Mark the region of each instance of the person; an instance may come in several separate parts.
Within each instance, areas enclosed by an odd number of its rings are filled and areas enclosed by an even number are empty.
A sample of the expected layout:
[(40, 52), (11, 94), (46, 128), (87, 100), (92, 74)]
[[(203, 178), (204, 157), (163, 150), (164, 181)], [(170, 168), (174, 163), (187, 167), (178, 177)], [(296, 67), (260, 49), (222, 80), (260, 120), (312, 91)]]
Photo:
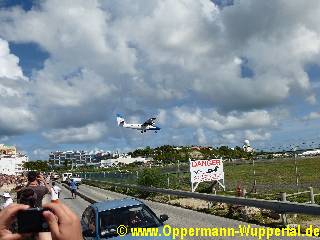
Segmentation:
[[(31, 191), (29, 191), (29, 195), (35, 196), (36, 197), (35, 202), (35, 206), (33, 207), (41, 207), (42, 205), (42, 201), (44, 197), (48, 192), (49, 194), (50, 189), (48, 185), (41, 174), (37, 174), (37, 172), (33, 171), (29, 171), (27, 175), (28, 181), (27, 186), (23, 188), (18, 192), (17, 197), (20, 203), (20, 197), (24, 191), (28, 190), (26, 189), (31, 189), (33, 190), (35, 194), (31, 194)], [(41, 185), (39, 184), (43, 184), (43, 186)]]
[(50, 190), (51, 196), (51, 202), (58, 202), (59, 200), (61, 189), (60, 187), (55, 184), (55, 182), (52, 182), (52, 186)]
[(11, 197), (10, 193), (6, 192), (4, 192), (3, 195), (2, 195), (5, 201), (2, 205), (1, 208), (2, 209), (6, 208), (7, 207), (11, 204), (13, 203), (13, 199)]
[(94, 214), (89, 220), (89, 224), (88, 225), (89, 229), (88, 229), (92, 235), (93, 234), (94, 234), (96, 230), (95, 219)]
[(75, 179), (71, 179), (70, 184), (70, 186), (72, 197), (73, 198), (75, 199), (76, 198), (77, 186), (75, 181), (73, 180)]
[(34, 190), (30, 188), (27, 188), (22, 191), (20, 191), (18, 196), (17, 198), (19, 203), (22, 204), (28, 205), (33, 208), (36, 207), (37, 197), (37, 195)]
[(49, 173), (46, 177), (46, 181), (48, 185), (50, 182), (50, 176)]
[(140, 226), (138, 225), (142, 222), (141, 221), (140, 217), (139, 217), (137, 212), (130, 212), (129, 217), (129, 226), (131, 227), (135, 227)]
[[(50, 203), (43, 206), (43, 207), (50, 210), (43, 212), (43, 215), (47, 222), (49, 226), (50, 231), (52, 240), (78, 240), (83, 239), (80, 221), (79, 219), (68, 207), (61, 203)], [(12, 204), (0, 212), (0, 239), (17, 240), (22, 240), (26, 236), (25, 234), (13, 233), (10, 231), (10, 227), (14, 221), (16, 216), (19, 211), (28, 209), (30, 207), (28, 205), (16, 204)]]

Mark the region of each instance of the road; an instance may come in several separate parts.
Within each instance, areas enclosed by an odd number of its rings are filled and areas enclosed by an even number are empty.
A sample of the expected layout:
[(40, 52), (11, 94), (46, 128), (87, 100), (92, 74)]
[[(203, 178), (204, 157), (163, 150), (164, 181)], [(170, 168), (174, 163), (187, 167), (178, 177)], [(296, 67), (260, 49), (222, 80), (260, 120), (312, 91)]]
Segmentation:
[[(178, 228), (189, 227), (236, 227), (240, 224), (246, 224), (246, 223), (238, 221), (207, 214), (186, 209), (165, 204), (144, 200), (143, 201), (159, 216), (162, 214), (166, 214), (169, 216), (169, 220), (166, 223), (174, 227), (180, 227)], [(105, 190), (95, 187), (83, 185), (80, 187), (80, 191), (86, 195), (98, 201), (102, 201), (107, 199), (116, 199), (125, 197), (129, 196)]]
[[(225, 228), (232, 227), (237, 230), (239, 225), (248, 225), (248, 223), (207, 214), (165, 204), (144, 200), (143, 200), (158, 216), (161, 214), (166, 214), (170, 217), (166, 223), (172, 227), (183, 228), (214, 228), (218, 227)], [(108, 199), (116, 199), (123, 198), (128, 196), (118, 193), (117, 193), (91, 186), (81, 185), (78, 191), (97, 201), (104, 201)], [(89, 205), (90, 204), (79, 197), (76, 199), (71, 199), (71, 195), (69, 191), (62, 187), (61, 200), (80, 216), (85, 209)], [(257, 238), (243, 238), (239, 237), (228, 238), (224, 238), (220, 237), (219, 239), (259, 239)], [(185, 237), (184, 239), (205, 239), (207, 238), (193, 237)], [(278, 237), (276, 238), (270, 238), (273, 239), (294, 239), (292, 238)], [(309, 238), (304, 238), (300, 237), (299, 239), (311, 239)], [(254, 227), (259, 227), (252, 224), (250, 225)]]
[(77, 199), (72, 199), (71, 194), (71, 192), (62, 186), (60, 184), (60, 186), (62, 190), (60, 194), (60, 200), (70, 208), (80, 217), (81, 217), (81, 215), (86, 208), (86, 207), (90, 205), (90, 203), (86, 201), (79, 197), (75, 198)]

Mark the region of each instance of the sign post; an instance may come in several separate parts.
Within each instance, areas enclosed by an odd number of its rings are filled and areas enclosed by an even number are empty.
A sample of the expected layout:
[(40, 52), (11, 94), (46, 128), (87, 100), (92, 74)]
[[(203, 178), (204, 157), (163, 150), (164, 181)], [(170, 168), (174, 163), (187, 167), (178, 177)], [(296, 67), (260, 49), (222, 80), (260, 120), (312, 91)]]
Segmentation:
[(223, 163), (222, 159), (212, 159), (208, 160), (197, 160), (193, 161), (189, 160), (190, 162), (191, 184), (191, 189), (193, 193), (201, 182), (210, 182), (217, 181), (220, 186), (225, 190), (224, 178)]

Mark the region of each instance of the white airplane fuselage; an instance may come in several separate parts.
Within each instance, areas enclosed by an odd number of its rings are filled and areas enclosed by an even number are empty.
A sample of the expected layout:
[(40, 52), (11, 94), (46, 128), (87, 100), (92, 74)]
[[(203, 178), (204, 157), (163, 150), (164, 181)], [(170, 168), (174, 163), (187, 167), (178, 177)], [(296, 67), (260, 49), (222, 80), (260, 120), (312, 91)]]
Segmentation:
[(149, 130), (152, 130), (156, 132), (159, 130), (161, 129), (153, 123), (152, 120), (156, 119), (155, 118), (150, 119), (151, 123), (147, 122), (143, 124), (130, 123), (126, 123), (124, 119), (124, 118), (119, 115), (117, 115), (117, 120), (118, 126), (125, 128), (135, 129), (141, 131), (141, 133), (145, 132)]
[(146, 130), (160, 130), (160, 128), (159, 127), (150, 125), (144, 126), (141, 124), (132, 124), (124, 123), (123, 122), (122, 127), (127, 128), (129, 128), (143, 131)]

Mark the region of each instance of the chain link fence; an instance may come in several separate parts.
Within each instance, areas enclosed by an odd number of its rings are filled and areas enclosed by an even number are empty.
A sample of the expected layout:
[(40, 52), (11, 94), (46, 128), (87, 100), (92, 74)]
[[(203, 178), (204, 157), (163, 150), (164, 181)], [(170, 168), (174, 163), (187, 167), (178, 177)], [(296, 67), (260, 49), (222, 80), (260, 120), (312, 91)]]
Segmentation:
[[(253, 164), (253, 160), (233, 161), (224, 161), (224, 167), (226, 191), (235, 191), (238, 185), (247, 190), (247, 192), (257, 192), (263, 194), (274, 194), (285, 191), (289, 193), (294, 192), (304, 191), (310, 187), (313, 187), (316, 193), (320, 191), (320, 158), (313, 158), (311, 159), (292, 159), (266, 160), (256, 160)], [(190, 182), (189, 163), (182, 163), (180, 164), (173, 164), (162, 167), (158, 166), (161, 172), (167, 179), (167, 188), (172, 189), (190, 190), (191, 186)], [(105, 172), (77, 173), (84, 179), (99, 180), (113, 182), (132, 184), (137, 184), (137, 179), (142, 172), (142, 168), (137, 171), (129, 172)], [(211, 183), (202, 183), (199, 185), (200, 191), (210, 188)]]

